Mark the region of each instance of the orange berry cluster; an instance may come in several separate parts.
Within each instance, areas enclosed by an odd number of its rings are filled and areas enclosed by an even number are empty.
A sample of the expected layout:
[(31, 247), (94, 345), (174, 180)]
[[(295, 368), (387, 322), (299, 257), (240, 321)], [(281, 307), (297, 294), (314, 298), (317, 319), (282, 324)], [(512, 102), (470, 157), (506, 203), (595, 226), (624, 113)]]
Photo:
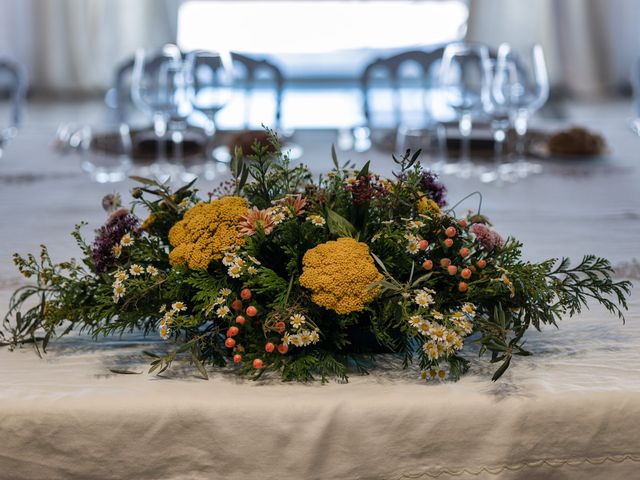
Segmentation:
[[(244, 326), (246, 322), (246, 317), (241, 313), (244, 309), (244, 314), (249, 317), (254, 317), (258, 314), (258, 310), (254, 305), (250, 305), (245, 308), (242, 300), (249, 301), (252, 297), (251, 289), (245, 288), (240, 291), (240, 298), (234, 300), (231, 304), (231, 308), (239, 314), (235, 317), (235, 322), (238, 326), (233, 325), (228, 328), (226, 334), (225, 347), (232, 348), (234, 353), (233, 358), (234, 363), (240, 363), (243, 357), (240, 352), (244, 351), (243, 347), (237, 343), (235, 338), (240, 332), (239, 326)], [(264, 368), (264, 361), (259, 358), (255, 358), (252, 363), (253, 367), (258, 370)], [(272, 353), (276, 348), (275, 344), (269, 341), (265, 345), (265, 352)], [(285, 343), (277, 346), (278, 353), (285, 355), (288, 351), (288, 347)], [(276, 327), (283, 332), (285, 328), (284, 322), (277, 322)]]
[[(440, 260), (440, 267), (446, 270), (449, 275), (454, 276), (459, 274), (462, 279), (458, 284), (458, 290), (463, 293), (467, 291), (469, 287), (465, 280), (469, 280), (477, 268), (484, 269), (487, 263), (485, 259), (479, 259), (475, 263), (462, 268), (452, 264), (452, 260), (446, 256)], [(448, 226), (444, 232), (446, 236), (442, 243), (446, 249), (453, 247), (454, 243), (454, 239), (458, 236), (459, 232), (457, 228), (453, 226)], [(468, 259), (471, 254), (471, 250), (467, 247), (462, 246), (458, 251), (459, 256), (463, 259)], [(435, 267), (432, 259), (425, 259), (422, 265), (425, 270), (431, 270)], [(464, 230), (468, 227), (468, 222), (464, 219), (458, 220), (458, 226)], [(425, 250), (429, 245), (429, 241), (423, 240), (420, 243), (420, 249)]]

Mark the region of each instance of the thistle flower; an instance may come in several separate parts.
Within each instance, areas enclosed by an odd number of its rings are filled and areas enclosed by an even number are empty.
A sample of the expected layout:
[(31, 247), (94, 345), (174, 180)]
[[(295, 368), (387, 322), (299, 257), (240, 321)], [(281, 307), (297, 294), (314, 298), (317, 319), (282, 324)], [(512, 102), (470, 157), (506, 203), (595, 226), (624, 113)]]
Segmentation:
[(447, 202), (445, 198), (446, 194), (446, 187), (442, 183), (438, 181), (438, 175), (430, 171), (423, 171), (420, 183), (422, 191), (440, 207), (446, 206)]
[(107, 272), (114, 264), (120, 252), (119, 248), (113, 248), (119, 246), (121, 239), (128, 233), (136, 235), (138, 224), (138, 219), (129, 213), (127, 209), (121, 208), (112, 213), (108, 218), (106, 223), (96, 231), (96, 237), (92, 246), (92, 250), (91, 257), (95, 270), (99, 273)]

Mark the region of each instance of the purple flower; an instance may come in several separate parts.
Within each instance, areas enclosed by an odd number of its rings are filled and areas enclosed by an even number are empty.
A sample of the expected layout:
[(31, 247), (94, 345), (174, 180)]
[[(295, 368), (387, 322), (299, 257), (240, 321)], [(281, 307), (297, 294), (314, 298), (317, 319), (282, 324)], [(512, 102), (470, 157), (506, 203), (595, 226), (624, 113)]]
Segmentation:
[(504, 241), (498, 233), (487, 226), (486, 224), (476, 223), (470, 227), (470, 231), (476, 236), (476, 240), (480, 245), (482, 249), (489, 252), (497, 248), (502, 248)]
[(121, 208), (112, 213), (108, 218), (105, 224), (96, 231), (96, 237), (92, 246), (92, 253), (91, 255), (95, 270), (100, 273), (108, 271), (110, 267), (114, 265), (116, 258), (113, 252), (113, 247), (119, 244), (122, 237), (127, 233), (138, 234), (138, 219), (132, 215), (127, 209)]
[(430, 171), (423, 171), (421, 178), (421, 188), (424, 194), (437, 203), (440, 208), (448, 204), (445, 198), (446, 194), (446, 187), (442, 183), (438, 181), (438, 176), (434, 173)]

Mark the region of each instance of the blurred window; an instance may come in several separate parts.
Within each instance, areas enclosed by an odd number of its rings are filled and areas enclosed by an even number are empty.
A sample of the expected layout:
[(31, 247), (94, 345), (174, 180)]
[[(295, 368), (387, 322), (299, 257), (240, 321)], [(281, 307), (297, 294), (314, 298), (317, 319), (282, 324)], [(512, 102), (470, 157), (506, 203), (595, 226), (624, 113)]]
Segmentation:
[[(186, 0), (181, 5), (178, 17), (178, 44), (183, 51), (198, 49), (227, 50), (270, 60), (280, 68), (285, 78), (282, 123), (285, 128), (311, 128), (346, 127), (364, 123), (362, 101), (358, 81), (366, 66), (376, 59), (410, 49), (432, 48), (436, 45), (462, 39), (466, 31), (468, 12), (467, 2), (463, 0)], [(216, 117), (222, 128), (242, 125), (242, 102), (234, 100)], [(271, 118), (272, 112), (252, 111), (251, 126), (259, 126), (261, 118)]]
[(178, 43), (183, 50), (200, 49), (225, 49), (247, 54), (270, 56), (278, 61), (287, 79), (356, 79), (368, 63), (378, 56), (395, 53), (404, 49), (425, 47), (461, 39), (465, 34), (468, 9), (466, 2), (459, 0), (368, 0), (361, 1), (335, 0), (210, 0), (206, 1), (185, 1), (180, 8), (178, 23)]

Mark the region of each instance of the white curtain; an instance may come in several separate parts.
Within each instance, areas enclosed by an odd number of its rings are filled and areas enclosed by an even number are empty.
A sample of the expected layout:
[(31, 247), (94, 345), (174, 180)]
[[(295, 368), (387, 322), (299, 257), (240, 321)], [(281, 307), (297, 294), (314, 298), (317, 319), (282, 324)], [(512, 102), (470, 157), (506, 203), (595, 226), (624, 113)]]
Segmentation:
[(515, 48), (524, 51), (539, 42), (544, 47), (552, 82), (557, 86), (566, 87), (570, 93), (583, 96), (596, 96), (612, 93), (629, 84), (632, 64), (640, 55), (640, 1), (632, 0), (470, 0), (470, 15), (467, 38), (495, 45), (505, 41), (511, 43)]
[(31, 87), (38, 90), (59, 93), (90, 93), (103, 91), (111, 85), (114, 65), (133, 53), (137, 47), (156, 48), (167, 42), (176, 42), (176, 22), (179, 0), (0, 0), (0, 55), (7, 55), (23, 63), (27, 68)]

